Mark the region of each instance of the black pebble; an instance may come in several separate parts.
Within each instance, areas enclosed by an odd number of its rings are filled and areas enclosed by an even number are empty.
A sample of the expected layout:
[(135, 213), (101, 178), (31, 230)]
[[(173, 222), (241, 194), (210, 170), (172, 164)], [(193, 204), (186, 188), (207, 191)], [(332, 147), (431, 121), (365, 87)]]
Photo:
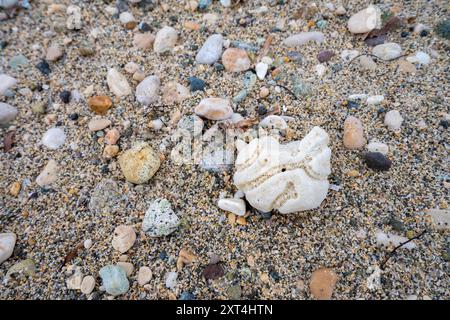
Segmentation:
[(364, 160), (368, 167), (374, 170), (381, 171), (386, 171), (390, 169), (392, 162), (386, 156), (379, 152), (369, 152), (364, 155)]
[(420, 36), (422, 37), (426, 37), (428, 35), (428, 31), (427, 30), (423, 30), (420, 32)]
[(152, 31), (152, 30), (151, 26), (147, 23), (145, 22), (141, 22), (140, 24), (139, 22), (138, 29), (142, 32), (147, 32)]
[(401, 37), (404, 38), (408, 36), (410, 34), (408, 32), (404, 31), (402, 32), (401, 33)]
[(347, 103), (347, 107), (350, 109), (358, 109), (360, 105), (357, 102), (353, 101), (348, 101)]
[(275, 281), (279, 281), (281, 278), (279, 274), (275, 271), (273, 271), (273, 270), (269, 272), (269, 276)]
[(189, 77), (188, 81), (189, 81), (190, 86), (190, 90), (193, 92), (198, 91), (203, 91), (206, 85), (204, 81), (196, 77)]
[(101, 169), (101, 173), (104, 174), (110, 173), (109, 172), (108, 164), (107, 166), (106, 164), (102, 166)]
[(267, 220), (271, 219), (272, 215), (272, 212), (263, 212), (258, 210), (259, 215), (265, 220)]
[(168, 256), (166, 252), (165, 251), (161, 251), (159, 255), (159, 258), (162, 260), (167, 260), (168, 258)]
[(443, 128), (448, 129), (449, 125), (449, 121), (447, 120), (442, 120), (441, 119), (440, 124)]
[(261, 115), (261, 116), (266, 114), (267, 112), (267, 108), (263, 105), (259, 105), (257, 109), (258, 114)]
[(60, 98), (63, 102), (67, 104), (68, 103), (70, 102), (71, 94), (71, 92), (69, 91), (65, 90), (61, 92), (59, 96), (60, 96)]
[(79, 116), (77, 113), (72, 113), (74, 114), (70, 114), (69, 117), (70, 120), (74, 121), (78, 120)]
[(48, 62), (45, 60), (43, 60), (37, 64), (36, 67), (45, 75), (49, 75), (51, 71)]
[(405, 230), (405, 228), (403, 222), (391, 216), (388, 222), (388, 223), (392, 228), (394, 230), (398, 232), (401, 232)]

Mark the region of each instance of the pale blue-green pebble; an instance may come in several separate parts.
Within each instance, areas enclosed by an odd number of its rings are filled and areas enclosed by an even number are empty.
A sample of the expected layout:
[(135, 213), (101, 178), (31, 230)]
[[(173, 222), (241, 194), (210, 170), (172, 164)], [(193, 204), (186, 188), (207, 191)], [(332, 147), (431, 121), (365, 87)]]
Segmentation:
[(248, 90), (244, 89), (240, 91), (233, 97), (233, 102), (235, 103), (239, 103), (245, 99), (247, 95), (247, 91)]
[(10, 67), (14, 69), (18, 68), (20, 66), (28, 64), (28, 60), (25, 56), (21, 55), (17, 55), (17, 56), (12, 57), (9, 62)]
[(106, 292), (114, 296), (120, 295), (126, 293), (129, 288), (129, 282), (127, 278), (124, 270), (120, 267), (116, 265), (107, 265), (100, 269), (99, 275), (102, 279), (103, 283), (103, 287), (105, 288)]

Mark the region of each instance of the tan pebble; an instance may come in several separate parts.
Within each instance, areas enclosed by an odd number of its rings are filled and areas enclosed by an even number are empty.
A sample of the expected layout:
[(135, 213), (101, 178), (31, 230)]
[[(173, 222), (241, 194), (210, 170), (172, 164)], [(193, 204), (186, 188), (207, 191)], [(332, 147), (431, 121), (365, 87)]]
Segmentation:
[(21, 186), (20, 182), (16, 181), (17, 182), (14, 182), (10, 185), (9, 192), (12, 196), (16, 197), (19, 193), (21, 188)]
[(261, 98), (266, 98), (270, 93), (269, 89), (267, 87), (263, 87), (260, 89), (260, 93), (259, 94)]
[(315, 270), (312, 274), (310, 284), (310, 289), (311, 293), (316, 299), (321, 300), (329, 300), (331, 297), (336, 283), (338, 279), (338, 277), (335, 272), (331, 269), (327, 268), (320, 268), (322, 269)]
[(348, 171), (347, 174), (347, 175), (351, 177), (355, 177), (359, 176), (359, 172), (356, 170), (350, 170), (352, 171)]
[(136, 71), (133, 75), (133, 79), (140, 82), (144, 80), (145, 78), (145, 73), (143, 71), (140, 70)]
[(119, 152), (119, 147), (116, 145), (108, 145), (104, 147), (103, 156), (108, 159), (110, 159), (116, 156)]
[(138, 274), (138, 284), (142, 286), (146, 285), (151, 280), (152, 276), (152, 272), (150, 268), (146, 266), (142, 266), (144, 267), (140, 267)]
[(48, 48), (46, 55), (46, 60), (53, 62), (58, 60), (59, 59), (60, 59), (63, 54), (63, 52), (59, 46), (60, 45), (52, 45), (52, 46)]
[(110, 98), (106, 96), (93, 96), (95, 97), (90, 97), (88, 100), (88, 104), (91, 110), (97, 114), (104, 115), (111, 108), (112, 104), (112, 102)]
[(229, 99), (217, 98), (206, 98), (202, 99), (195, 109), (195, 112), (198, 116), (206, 118), (210, 120), (223, 120), (227, 119), (231, 117), (233, 113), (233, 111), (231, 107), (231, 103)]
[(111, 121), (107, 119), (103, 118), (99, 118), (101, 119), (93, 119), (89, 121), (88, 126), (89, 130), (94, 132), (97, 131), (102, 130), (111, 125)]
[(241, 216), (239, 216), (236, 220), (237, 224), (242, 225), (247, 225), (247, 222), (245, 217)]
[(183, 268), (184, 264), (191, 264), (197, 260), (196, 256), (195, 255), (192, 251), (182, 248), (179, 253), (179, 257), (177, 261), (177, 270), (179, 271)]
[(49, 160), (49, 161), (40, 174), (36, 179), (36, 183), (40, 186), (43, 187), (48, 185), (51, 184), (57, 180), (59, 171), (59, 167), (56, 161), (54, 160)]
[(224, 66), (227, 71), (236, 72), (247, 71), (250, 67), (251, 62), (246, 51), (242, 49), (234, 48), (230, 48), (225, 50), (222, 56), (222, 62)]
[(134, 270), (134, 267), (132, 263), (128, 262), (117, 262), (117, 265), (122, 268), (125, 272), (127, 276), (128, 277), (132, 275)]
[(134, 35), (134, 37), (133, 42), (134, 46), (140, 49), (151, 49), (156, 36), (150, 33), (138, 33)]
[(53, 123), (57, 120), (57, 115), (55, 114), (49, 114), (45, 116), (44, 121), (47, 125), (51, 125)]
[(120, 137), (120, 133), (118, 129), (114, 128), (109, 130), (108, 130), (105, 136), (105, 140), (104, 138), (105, 143), (109, 144), (110, 145), (115, 145), (119, 139)]
[(412, 74), (416, 73), (417, 70), (415, 66), (410, 62), (406, 60), (402, 59), (398, 61), (398, 70), (403, 73), (412, 73)]
[(27, 242), (28, 242), (29, 246), (30, 244), (31, 246), (36, 244), (36, 240), (33, 238), (29, 238)]
[(162, 91), (163, 91), (163, 103), (168, 105), (172, 105), (176, 103), (180, 103), (184, 101), (186, 99), (190, 97), (190, 92), (188, 88), (176, 82), (172, 81), (165, 85)]
[(161, 163), (158, 155), (148, 143), (142, 142), (136, 144), (130, 149), (121, 154), (118, 159), (120, 167), (127, 181), (137, 184), (141, 184), (147, 182), (156, 172), (159, 168)]
[(260, 277), (260, 280), (264, 283), (269, 283), (270, 281), (268, 273), (262, 273)]
[(344, 136), (343, 141), (346, 148), (351, 149), (358, 149), (362, 148), (366, 144), (366, 140), (364, 137), (364, 131), (363, 126), (360, 120), (353, 116), (349, 116), (344, 123)]
[(80, 288), (82, 293), (87, 295), (91, 293), (94, 290), (95, 286), (95, 278), (92, 276), (85, 276), (82, 281), (81, 286)]
[(296, 286), (298, 290), (303, 291), (305, 289), (305, 285), (303, 280), (299, 279), (301, 280), (299, 280), (296, 282)]
[(170, 123), (172, 125), (174, 125), (178, 123), (181, 117), (181, 111), (179, 109), (175, 109), (171, 116)]
[(201, 25), (195, 22), (189, 21), (185, 21), (183, 25), (185, 29), (196, 31), (198, 31), (200, 29)]
[(136, 234), (134, 230), (131, 226), (121, 225), (115, 228), (112, 243), (112, 245), (114, 249), (120, 251), (118, 252), (124, 253), (130, 249), (133, 245), (136, 239)]
[(128, 73), (132, 74), (135, 73), (138, 69), (139, 71), (139, 65), (133, 62), (129, 62), (125, 65), (124, 70)]

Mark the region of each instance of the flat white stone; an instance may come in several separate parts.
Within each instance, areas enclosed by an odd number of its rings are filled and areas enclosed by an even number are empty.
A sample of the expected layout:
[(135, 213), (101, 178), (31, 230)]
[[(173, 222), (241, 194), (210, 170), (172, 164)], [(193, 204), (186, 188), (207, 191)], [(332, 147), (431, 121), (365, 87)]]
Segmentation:
[(236, 215), (241, 216), (245, 215), (246, 209), (246, 205), (244, 200), (235, 198), (222, 198), (224, 199), (219, 199), (218, 203), (218, 207), (223, 210), (230, 212)]
[(159, 76), (149, 76), (144, 79), (136, 88), (136, 100), (140, 103), (146, 106), (156, 102), (159, 98), (160, 82)]
[(268, 66), (267, 64), (263, 62), (259, 62), (255, 67), (256, 72), (257, 76), (260, 80), (262, 80), (264, 79), (266, 75), (268, 70)]
[(8, 75), (4, 74), (0, 74), (0, 96), (4, 95), (6, 91), (17, 84), (17, 80), (14, 78)]
[(312, 31), (310, 32), (302, 32), (291, 36), (287, 38), (283, 41), (283, 44), (289, 47), (301, 46), (302, 45), (310, 41), (314, 41), (320, 43), (322, 43), (325, 39), (324, 34), (321, 32), (316, 31)]
[(131, 94), (131, 88), (125, 76), (124, 76), (114, 68), (112, 68), (108, 70), (107, 77), (107, 83), (110, 90), (116, 95), (120, 97), (125, 96)]
[(394, 131), (398, 131), (400, 128), (403, 121), (403, 117), (400, 114), (398, 110), (392, 110), (388, 112), (387, 112), (385, 116), (384, 123), (389, 129), (390, 130)]
[(42, 144), (46, 146), (48, 148), (52, 150), (54, 150), (58, 149), (65, 143), (66, 139), (66, 135), (63, 129), (62, 129), (58, 127), (57, 128), (53, 128), (49, 129), (45, 132), (43, 137), (42, 140)]
[(205, 42), (199, 51), (196, 56), (196, 61), (201, 64), (212, 64), (218, 61), (222, 55), (223, 45), (223, 39), (222, 35), (218, 34), (214, 34), (207, 38)]
[(16, 235), (13, 233), (0, 233), (0, 265), (9, 258), (12, 254), (15, 246), (16, 240)]
[(383, 60), (391, 60), (396, 58), (400, 56), (402, 52), (400, 45), (392, 42), (388, 43), (386, 43), (375, 46), (372, 50), (372, 54)]
[(381, 12), (379, 8), (375, 6), (370, 6), (352, 15), (348, 21), (347, 26), (350, 32), (356, 34), (369, 32), (376, 28), (379, 28), (381, 24)]

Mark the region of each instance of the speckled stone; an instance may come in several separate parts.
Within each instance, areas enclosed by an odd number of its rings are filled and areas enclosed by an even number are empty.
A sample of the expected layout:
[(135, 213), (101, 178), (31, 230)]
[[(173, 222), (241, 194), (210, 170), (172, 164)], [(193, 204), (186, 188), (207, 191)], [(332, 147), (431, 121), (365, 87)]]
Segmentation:
[(160, 237), (169, 235), (177, 229), (180, 223), (180, 221), (178, 217), (172, 209), (170, 204), (168, 200), (164, 199), (156, 199), (150, 206), (145, 215), (142, 225), (142, 230), (148, 235), (152, 237)]
[(222, 63), (227, 71), (236, 72), (240, 72), (248, 70), (250, 67), (251, 62), (245, 50), (236, 48), (230, 48), (225, 50), (222, 56)]

